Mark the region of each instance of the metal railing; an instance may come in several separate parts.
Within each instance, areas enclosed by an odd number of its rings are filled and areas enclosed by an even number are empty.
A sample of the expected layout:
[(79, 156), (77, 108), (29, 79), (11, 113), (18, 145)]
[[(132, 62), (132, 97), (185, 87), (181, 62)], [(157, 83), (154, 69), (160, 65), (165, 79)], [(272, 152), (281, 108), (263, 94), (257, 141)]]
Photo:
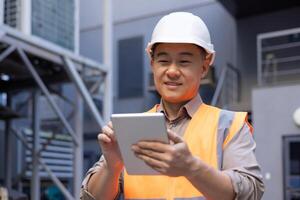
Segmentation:
[(300, 80), (300, 27), (291, 29), (259, 34), (257, 37), (257, 77), (258, 85), (277, 84), (285, 82), (295, 82)]
[(226, 63), (228, 64), (223, 68), (219, 77), (215, 92), (212, 99), (211, 104), (211, 105), (215, 106), (226, 107), (234, 103), (236, 103), (240, 101), (241, 91), (241, 78), (240, 71), (230, 63)]

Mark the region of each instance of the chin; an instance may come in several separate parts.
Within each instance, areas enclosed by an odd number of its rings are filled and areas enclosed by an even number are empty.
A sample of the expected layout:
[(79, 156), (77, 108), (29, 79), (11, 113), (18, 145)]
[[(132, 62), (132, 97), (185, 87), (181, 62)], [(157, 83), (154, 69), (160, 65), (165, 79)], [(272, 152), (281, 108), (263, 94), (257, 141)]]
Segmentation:
[(178, 104), (176, 103), (181, 103), (187, 101), (186, 99), (180, 96), (162, 96), (162, 98), (163, 100), (168, 102), (171, 103)]

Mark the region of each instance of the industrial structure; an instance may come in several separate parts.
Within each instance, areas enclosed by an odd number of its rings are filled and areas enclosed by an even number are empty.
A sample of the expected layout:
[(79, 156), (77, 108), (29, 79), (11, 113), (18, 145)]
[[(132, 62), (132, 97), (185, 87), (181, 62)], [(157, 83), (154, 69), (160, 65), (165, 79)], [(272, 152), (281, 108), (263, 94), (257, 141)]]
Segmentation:
[[(79, 0), (65, 1), (63, 6), (60, 1), (46, 1), (32, 0), (28, 1), (12, 0), (0, 1), (0, 89), (1, 99), (0, 116), (4, 123), (5, 136), (4, 145), (4, 186), (8, 189), (8, 193), (11, 198), (15, 199), (23, 193), (30, 193), (30, 199), (41, 199), (49, 181), (53, 182), (66, 199), (79, 199), (79, 194), (83, 173), (83, 102), (85, 104), (100, 129), (109, 118), (112, 111), (111, 88), (111, 50), (112, 28), (111, 21), (112, 13), (111, 4), (109, 0), (103, 2), (103, 17), (105, 21), (104, 30), (104, 60), (101, 64), (79, 55), (79, 29), (78, 25), (79, 19)], [(96, 106), (95, 100), (101, 100), (102, 104)]]

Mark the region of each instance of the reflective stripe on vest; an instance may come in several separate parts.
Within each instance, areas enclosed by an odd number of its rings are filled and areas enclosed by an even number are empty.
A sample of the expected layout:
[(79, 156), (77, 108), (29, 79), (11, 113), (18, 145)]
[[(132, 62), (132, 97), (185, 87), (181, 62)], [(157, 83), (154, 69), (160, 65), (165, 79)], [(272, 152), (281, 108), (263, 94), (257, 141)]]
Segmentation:
[[(202, 103), (198, 110), (193, 116), (186, 129), (183, 138), (186, 142), (192, 154), (198, 157), (205, 162), (216, 169), (222, 169), (223, 150), (233, 137), (242, 127), (246, 118), (246, 113), (241, 113), (222, 110)], [(126, 200), (137, 200), (141, 199), (150, 200), (158, 200), (162, 199), (169, 200), (204, 200), (202, 193), (197, 190), (185, 177), (170, 177), (161, 175), (155, 176), (136, 176), (128, 175), (125, 169), (124, 174), (124, 196)], [(156, 112), (158, 106), (156, 106), (148, 112)]]

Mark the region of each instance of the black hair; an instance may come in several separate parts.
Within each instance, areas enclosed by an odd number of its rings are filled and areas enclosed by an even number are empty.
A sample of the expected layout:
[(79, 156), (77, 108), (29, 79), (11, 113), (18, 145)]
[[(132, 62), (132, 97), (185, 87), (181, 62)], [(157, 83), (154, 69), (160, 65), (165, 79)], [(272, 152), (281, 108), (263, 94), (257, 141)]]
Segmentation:
[[(154, 43), (151, 48), (150, 51), (151, 60), (152, 59), (154, 59), (155, 50), (159, 44), (162, 44), (160, 43)], [(205, 59), (208, 54), (209, 54), (203, 47), (196, 45), (200, 50), (201, 51), (201, 55), (203, 55), (203, 59)]]

